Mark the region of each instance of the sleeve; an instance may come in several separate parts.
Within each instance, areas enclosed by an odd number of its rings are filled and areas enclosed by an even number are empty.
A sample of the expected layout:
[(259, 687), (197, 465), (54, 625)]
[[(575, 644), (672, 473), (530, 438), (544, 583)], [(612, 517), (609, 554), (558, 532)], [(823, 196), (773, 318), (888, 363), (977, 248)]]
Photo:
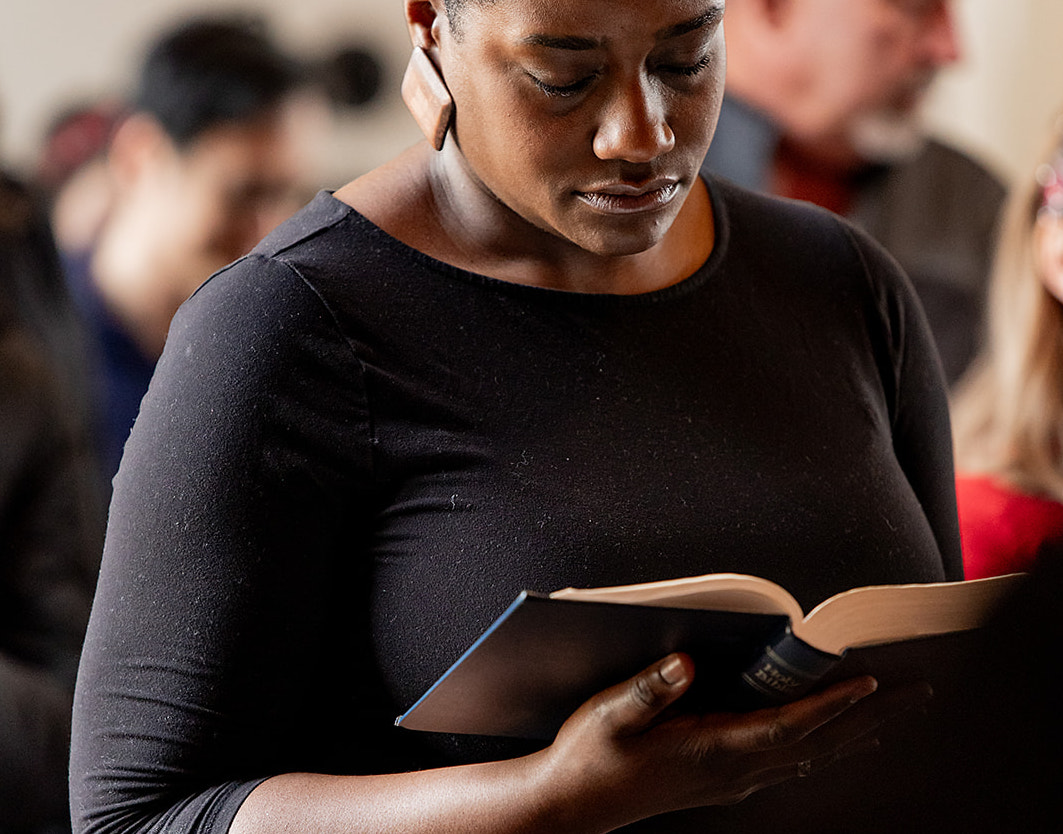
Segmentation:
[(313, 640), (325, 627), (323, 604), (339, 550), (355, 551), (371, 470), (368, 422), (357, 359), (325, 304), (291, 267), (252, 255), (213, 277), (179, 311), (116, 476), (102, 567), (75, 692), (71, 758), (71, 798), (74, 832), (150, 832), (222, 834), (251, 788), (285, 766), (270, 751), (285, 748), (284, 709), (322, 661)]
[(41, 358), (40, 344), (13, 327), (0, 334), (0, 517), (0, 831), (40, 829), (63, 822), (67, 815), (67, 765), (70, 711), (75, 672), (93, 590), (102, 534), (102, 519), (91, 488), (95, 471), (84, 447), (78, 445), (76, 427), (62, 410), (58, 378)]
[(870, 279), (882, 332), (873, 336), (880, 376), (891, 415), (894, 451), (911, 487), (921, 504), (938, 546), (946, 579), (952, 581), (963, 579), (963, 571), (956, 501), (951, 429), (944, 372), (924, 312), (912, 286), (899, 265), (879, 246), (868, 238), (853, 231)]

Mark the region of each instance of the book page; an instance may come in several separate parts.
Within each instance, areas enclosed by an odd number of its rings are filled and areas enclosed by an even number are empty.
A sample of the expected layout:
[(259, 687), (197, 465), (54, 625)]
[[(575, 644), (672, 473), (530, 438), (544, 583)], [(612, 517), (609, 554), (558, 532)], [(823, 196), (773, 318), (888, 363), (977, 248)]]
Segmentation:
[(843, 592), (821, 603), (801, 622), (794, 621), (793, 633), (813, 646), (829, 653), (840, 654), (846, 649), (970, 629), (979, 626), (1004, 597), (1017, 587), (1027, 574), (1012, 574), (1007, 576), (947, 583), (870, 586)]
[(742, 574), (720, 573), (631, 585), (584, 589), (568, 588), (550, 594), (550, 598), (607, 602), (765, 614), (785, 614), (795, 623), (802, 619), (803, 613), (797, 601), (782, 587), (766, 579)]

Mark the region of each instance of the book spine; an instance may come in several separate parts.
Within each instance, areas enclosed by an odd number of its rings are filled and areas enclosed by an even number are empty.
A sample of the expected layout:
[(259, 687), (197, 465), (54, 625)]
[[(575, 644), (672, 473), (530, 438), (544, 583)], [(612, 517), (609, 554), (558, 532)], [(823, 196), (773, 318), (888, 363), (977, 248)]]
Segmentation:
[(840, 657), (814, 648), (799, 638), (787, 627), (781, 636), (766, 647), (758, 659), (742, 673), (741, 682), (746, 696), (752, 695), (755, 707), (766, 706), (788, 702), (801, 697), (839, 661)]

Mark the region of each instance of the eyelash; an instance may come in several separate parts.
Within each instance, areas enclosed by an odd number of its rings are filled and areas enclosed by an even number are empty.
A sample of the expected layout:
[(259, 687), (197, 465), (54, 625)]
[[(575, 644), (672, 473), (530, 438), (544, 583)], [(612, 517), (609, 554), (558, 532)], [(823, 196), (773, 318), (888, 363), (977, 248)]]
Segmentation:
[(533, 83), (545, 94), (550, 97), (555, 97), (562, 98), (576, 95), (588, 86), (599, 77), (599, 73), (594, 73), (572, 84), (560, 86), (552, 85), (547, 84), (533, 75), (528, 74)]
[(708, 67), (712, 62), (712, 56), (704, 56), (693, 64), (681, 66), (672, 66), (660, 67), (664, 71), (688, 78), (694, 77)]
[[(573, 96), (581, 92), (601, 75), (596, 72), (571, 84), (559, 86), (547, 84), (533, 75), (528, 74), (532, 81), (543, 93), (550, 97), (563, 98)], [(704, 56), (693, 64), (680, 66), (660, 66), (660, 71), (688, 78), (693, 78), (709, 66), (712, 62), (711, 56)]]

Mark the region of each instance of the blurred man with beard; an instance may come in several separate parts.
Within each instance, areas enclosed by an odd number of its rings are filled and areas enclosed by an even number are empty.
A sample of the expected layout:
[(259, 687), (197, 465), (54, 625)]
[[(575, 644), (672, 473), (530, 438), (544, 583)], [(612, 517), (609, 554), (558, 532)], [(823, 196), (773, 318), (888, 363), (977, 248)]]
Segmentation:
[(117, 470), (123, 446), (164, 345), (171, 319), (182, 302), (212, 273), (249, 251), (266, 233), (298, 207), (312, 190), (310, 154), (317, 126), (303, 118), (303, 74), (295, 61), (279, 49), (261, 20), (226, 16), (195, 17), (180, 21), (150, 44), (128, 112), (113, 130), (106, 156), (111, 182), (111, 203), (90, 252), (64, 254), (69, 281), (92, 337), (98, 374), (95, 381), (101, 456), (107, 483)]
[(716, 134), (703, 168), (753, 189), (814, 202), (848, 218), (877, 238), (906, 269), (924, 305), (950, 384), (965, 370), (979, 342), (984, 293), (1004, 187), (992, 173), (962, 152), (924, 134), (918, 108), (936, 73), (961, 57), (950, 0), (729, 0), (725, 22), (728, 51), (727, 94)]

